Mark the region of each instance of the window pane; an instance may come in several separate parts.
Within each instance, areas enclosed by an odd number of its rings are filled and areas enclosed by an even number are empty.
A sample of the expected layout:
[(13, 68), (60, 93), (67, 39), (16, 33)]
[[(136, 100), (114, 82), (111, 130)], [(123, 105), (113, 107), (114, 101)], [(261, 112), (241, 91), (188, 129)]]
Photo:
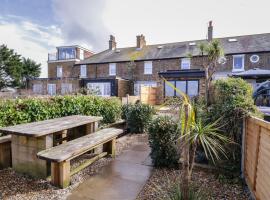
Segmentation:
[(80, 76), (82, 77), (86, 77), (87, 75), (86, 65), (81, 65)]
[(152, 74), (152, 61), (145, 61), (144, 64), (144, 74)]
[(190, 58), (184, 58), (182, 59), (181, 60), (181, 69), (190, 69)]
[(104, 96), (111, 96), (111, 84), (109, 83), (99, 82), (101, 83), (89, 83), (87, 84), (87, 88), (91, 90), (91, 92), (92, 92), (97, 95)]
[[(174, 89), (166, 83), (165, 84), (165, 96), (167, 97), (174, 96)], [(174, 85), (174, 81), (167, 81), (169, 82)]]
[[(185, 93), (186, 93), (186, 81), (176, 81), (176, 88), (180, 90)], [(176, 93), (177, 96), (180, 96), (180, 94)]]
[(75, 49), (73, 48), (59, 48), (59, 59), (61, 60), (70, 59), (74, 59), (75, 57)]
[(62, 77), (62, 67), (61, 66), (57, 66), (57, 77)]
[(109, 75), (116, 75), (116, 63), (110, 63), (109, 66)]
[(198, 83), (199, 85), (198, 81), (187, 81), (188, 87), (188, 95), (191, 96), (197, 96), (198, 94), (198, 85), (199, 87)]
[(234, 59), (234, 69), (242, 69), (244, 64), (243, 61), (244, 60), (242, 56), (236, 56), (232, 58)]

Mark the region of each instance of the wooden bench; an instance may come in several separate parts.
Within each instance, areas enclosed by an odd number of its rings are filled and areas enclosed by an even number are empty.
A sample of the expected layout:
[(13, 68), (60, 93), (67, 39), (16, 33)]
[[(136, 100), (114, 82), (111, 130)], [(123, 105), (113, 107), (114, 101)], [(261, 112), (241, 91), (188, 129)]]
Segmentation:
[(4, 136), (0, 137), (0, 169), (5, 169), (3, 168), (11, 167), (11, 135), (6, 135), (8, 136)]
[(115, 158), (115, 151), (116, 137), (121, 134), (124, 130), (113, 128), (107, 128), (85, 136), (79, 138), (49, 149), (39, 152), (37, 155), (38, 158), (52, 162), (51, 163), (51, 181), (53, 185), (58, 186), (62, 188), (69, 186), (70, 182), (70, 176), (75, 173), (70, 172), (70, 160), (79, 156), (102, 145), (103, 145), (103, 151), (102, 156), (97, 156), (99, 158), (108, 154)]

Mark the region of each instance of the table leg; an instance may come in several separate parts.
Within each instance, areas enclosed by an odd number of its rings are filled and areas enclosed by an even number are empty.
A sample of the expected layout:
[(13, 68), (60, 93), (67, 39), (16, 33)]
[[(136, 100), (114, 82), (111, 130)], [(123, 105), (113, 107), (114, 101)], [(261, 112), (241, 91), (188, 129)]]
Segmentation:
[(85, 127), (85, 131), (86, 135), (97, 131), (98, 129), (98, 122), (91, 122), (93, 123), (86, 124)]
[(53, 136), (51, 135), (44, 136), (36, 138), (35, 137), (31, 137), (12, 135), (12, 166), (15, 170), (16, 171), (20, 173), (24, 173), (37, 178), (46, 178), (48, 174), (49, 169), (46, 161), (38, 159), (36, 155), (39, 151), (44, 150), (53, 146)]

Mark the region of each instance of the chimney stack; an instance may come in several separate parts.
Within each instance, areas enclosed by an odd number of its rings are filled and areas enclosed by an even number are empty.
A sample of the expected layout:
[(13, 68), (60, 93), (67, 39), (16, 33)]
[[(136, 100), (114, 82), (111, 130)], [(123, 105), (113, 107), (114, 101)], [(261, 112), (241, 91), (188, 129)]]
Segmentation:
[(142, 33), (141, 35), (138, 35), (137, 38), (137, 48), (141, 48), (140, 49), (147, 44), (146, 43), (145, 37)]
[(110, 35), (109, 46), (109, 50), (115, 50), (116, 48), (116, 44), (115, 37), (112, 35)]
[(213, 30), (212, 21), (209, 21), (208, 32), (208, 38), (207, 38), (209, 42), (213, 40)]

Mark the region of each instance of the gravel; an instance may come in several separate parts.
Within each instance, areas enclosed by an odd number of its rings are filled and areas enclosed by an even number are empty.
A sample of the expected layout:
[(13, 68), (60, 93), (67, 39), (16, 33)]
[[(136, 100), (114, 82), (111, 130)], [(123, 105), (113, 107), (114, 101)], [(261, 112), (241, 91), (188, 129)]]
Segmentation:
[[(56, 200), (65, 199), (70, 194), (73, 189), (77, 187), (80, 183), (89, 178), (99, 170), (103, 166), (107, 165), (113, 158), (106, 157), (100, 159), (94, 163), (83, 170), (76, 174), (71, 177), (71, 184), (68, 188), (62, 189), (57, 188), (51, 185), (49, 181), (44, 180), (40, 179), (33, 179), (27, 176), (17, 173), (11, 169), (0, 170), (0, 200), (5, 199), (14, 200), (12, 199), (27, 200), (41, 200), (58, 199)], [(124, 149), (128, 148), (131, 144), (139, 139), (143, 135), (133, 135), (129, 134), (117, 139), (116, 150), (116, 154), (119, 155)], [(75, 159), (71, 163), (71, 168), (75, 167), (91, 156), (86, 154)]]
[[(249, 194), (245, 185), (243, 185), (240, 181), (237, 183), (226, 183), (226, 180), (218, 178), (218, 174), (216, 174), (212, 171), (207, 170), (203, 169), (195, 169), (193, 173), (192, 180), (192, 184), (194, 188), (198, 188), (208, 197), (205, 199), (232, 200), (238, 200), (236, 199), (242, 200), (249, 199)], [(152, 175), (138, 196), (137, 200), (151, 200), (164, 199), (167, 193), (172, 187), (176, 183), (180, 182), (179, 176), (180, 177), (181, 170), (163, 169), (154, 169)]]

